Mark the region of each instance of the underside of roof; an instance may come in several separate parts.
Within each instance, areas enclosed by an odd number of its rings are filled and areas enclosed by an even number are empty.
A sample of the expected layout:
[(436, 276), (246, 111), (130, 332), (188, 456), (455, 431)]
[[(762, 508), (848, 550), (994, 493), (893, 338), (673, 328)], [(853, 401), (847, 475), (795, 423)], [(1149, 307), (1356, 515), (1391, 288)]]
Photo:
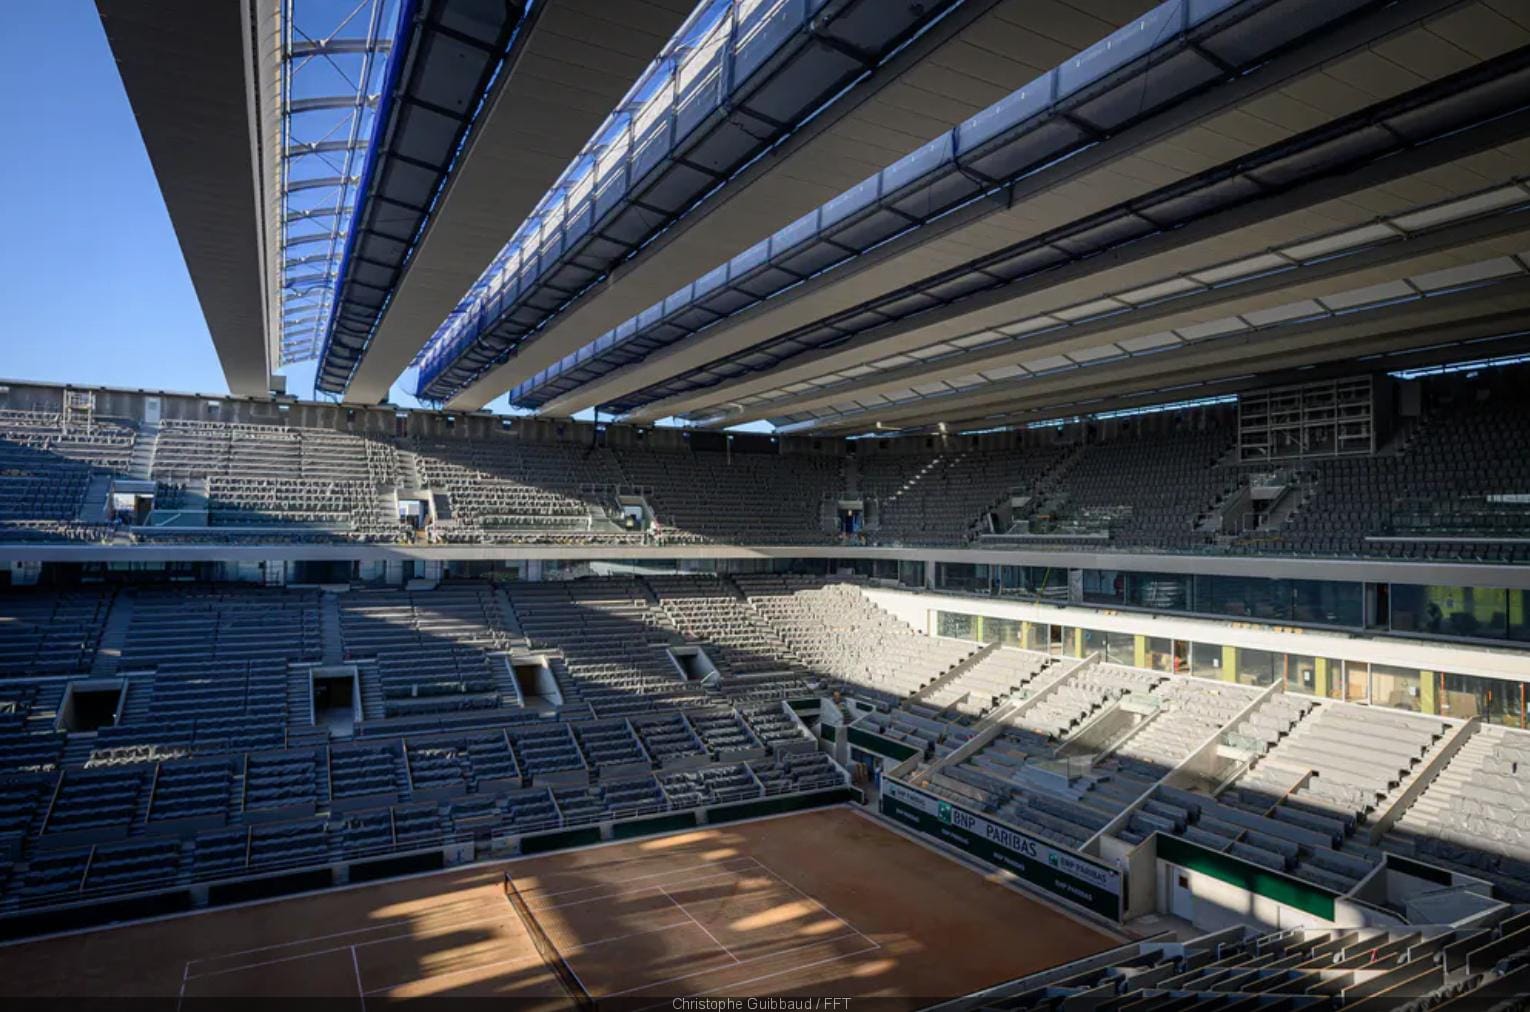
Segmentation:
[(166, 0), (147, 5), (136, 0), (97, 0), (97, 8), (159, 185), (231, 393), (263, 397), (269, 392), (277, 348), (268, 338), (267, 254), (264, 222), (267, 211), (258, 155), (252, 150), (259, 131), (253, 94), (255, 32), (249, 3)]
[(672, 418), (710, 429), (764, 422), (786, 431), (836, 433), (1015, 424), (1055, 414), (1231, 394), (1285, 375), (1445, 362), (1520, 344), (1530, 293), (1530, 9), (1506, 0), (1056, 0), (1043, 19), (1026, 0), (958, 0), (892, 7), (863, 0), (632, 0), (241, 0), (240, 4), (173, 3), (175, 18), (116, 0), (97, 1), (232, 390), (263, 395), (281, 364), (320, 356), (319, 389), (359, 403), (379, 402), (414, 360), (422, 399), (473, 411), (508, 390), (515, 406), (558, 418), (591, 409), (639, 425)]
[[(951, 210), (909, 215), (909, 189), (887, 184), (916, 154), (743, 253), (517, 387), (511, 400), (556, 417), (591, 407), (641, 425), (675, 415), (712, 428), (764, 420), (790, 431), (852, 431), (1017, 416), (1078, 404), (1083, 389), (1096, 401), (1187, 396), (1177, 391), (1280, 369), (1392, 353), (1445, 360), (1463, 349), (1424, 331), (1376, 323), (1396, 315), (1470, 327), (1473, 341), (1514, 333), (1514, 290), (1530, 247), (1519, 218), (1530, 203), (1516, 167), (1530, 150), (1530, 17), (1502, 3), (1420, 3), (1323, 9), (1330, 26), (1228, 81), (1241, 98), (1181, 100), (1132, 144), (1118, 143), (1098, 113), (1129, 79), (1103, 78), (1065, 123), (1095, 130), (1037, 170), (995, 171), (1004, 140), (963, 123), (930, 158), (922, 206)], [(1133, 94), (1164, 96), (1195, 73), (1166, 53), (1144, 63)], [(1164, 32), (1158, 48), (1226, 57), (1226, 43)], [(1259, 14), (1290, 16), (1296, 4), (1230, 4), (1222, 18)], [(1024, 119), (1025, 97), (1017, 93), (985, 118)], [(867, 213), (902, 214), (867, 232)], [(968, 171), (940, 177), (942, 157)], [(986, 165), (960, 156), (964, 146), (985, 154)], [(1045, 88), (1035, 102), (1061, 112)], [(1340, 339), (1371, 316), (1351, 345)], [(1275, 360), (1249, 350), (1280, 348)]]

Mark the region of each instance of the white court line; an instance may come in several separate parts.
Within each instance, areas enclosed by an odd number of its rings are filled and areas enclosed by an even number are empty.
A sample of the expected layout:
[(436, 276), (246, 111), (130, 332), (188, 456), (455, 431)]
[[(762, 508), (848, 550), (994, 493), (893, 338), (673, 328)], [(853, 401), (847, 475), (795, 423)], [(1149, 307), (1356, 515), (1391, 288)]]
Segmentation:
[(783, 876), (777, 873), (756, 858), (749, 858), (766, 873), (818, 907), (831, 917), (873, 945), (880, 948), (880, 944), (872, 938), (826, 906), (823, 902), (802, 890)]
[(178, 995), (176, 1005), (176, 1012), (179, 1012), (184, 999), (186, 989), (189, 978), (189, 970), (190, 962), (188, 959), (183, 966), (183, 976)]
[(665, 897), (689, 918), (691, 922), (701, 929), (714, 944), (737, 963), (741, 962), (736, 954), (726, 946), (721, 943), (711, 931), (691, 914), (689, 910), (666, 890), (661, 889)]
[[(657, 890), (664, 893), (664, 887), (661, 883), (639, 887), (624, 893), (620, 892), (544, 906), (531, 906), (528, 902), (528, 908), (534, 913), (553, 910), (559, 910), (579, 905), (635, 898), (641, 894)], [(737, 878), (741, 873), (734, 871), (725, 871), (716, 874), (696, 877), (686, 880), (686, 885), (730, 878)]]
[(241, 950), (232, 950), (208, 957), (200, 957), (189, 960), (190, 964), (207, 962), (302, 944), (374, 932), (385, 928), (413, 924), (414, 919), (405, 917), (361, 928), (354, 928), (322, 935), (305, 937)]
[[(658, 981), (650, 982), (631, 988), (598, 996), (597, 1000), (622, 996), (650, 988), (654, 988), (703, 974), (719, 972), (722, 968), (706, 968)], [(740, 960), (734, 965), (745, 965), (780, 956), (785, 954), (851, 937), (849, 934), (825, 938), (775, 951), (771, 953)]]
[[(368, 990), (365, 994), (375, 994), (424, 981), (433, 981), (509, 964), (522, 962), (526, 959), (524, 955), (479, 964), (454, 970), (450, 970), (394, 984), (385, 985)], [(596, 940), (578, 945), (571, 952), (580, 952), (593, 947), (638, 936), (656, 933), (690, 925), (690, 921), (678, 921), (671, 924), (646, 930)], [(569, 971), (579, 980), (577, 971), (569, 964)], [(580, 987), (584, 986), (580, 980)]]
[(350, 948), (351, 956), (362, 1012), (365, 1012), (366, 1007), (365, 990), (363, 986), (359, 969), (359, 963), (356, 952), (356, 948), (353, 944)]
[[(189, 979), (198, 979), (226, 974), (232, 972), (295, 961), (315, 956), (330, 954), (356, 948), (417, 937), (413, 930), (349, 944), (277, 957), (273, 959), (240, 964), (191, 975)], [(508, 909), (504, 915), (473, 918), (445, 924), (426, 926), (430, 931), (444, 931), (499, 922), (514, 916)]]
[[(507, 908), (506, 913), (489, 916), (479, 916), (437, 925), (417, 925), (413, 920), (406, 918), (369, 927), (221, 954), (217, 956), (188, 961), (188, 979), (198, 979), (336, 953), (341, 951), (415, 937), (415, 929), (443, 931), (503, 921), (511, 915)], [(204, 963), (317, 941), (374, 932), (387, 928), (408, 925), (411, 930), (320, 949), (308, 950), (274, 958), (235, 964), (196, 974), (189, 974), (189, 964)], [(653, 890), (662, 893), (674, 903), (662, 886), (653, 885), (641, 887), (624, 895), (602, 896), (534, 909), (532, 913), (630, 897)], [(730, 871), (691, 880), (696, 883), (735, 877), (740, 873)], [(682, 911), (694, 921), (693, 917), (682, 907)], [(718, 943), (720, 949), (729, 951)]]
[(674, 928), (687, 926), (690, 921), (677, 921), (672, 923), (642, 930), (590, 941), (577, 943), (570, 948), (568, 952), (581, 952), (591, 948), (613, 942), (669, 930)]
[(537, 891), (534, 895), (538, 898), (547, 898), (604, 888), (619, 887), (626, 884), (656, 878), (664, 878), (674, 875), (687, 873), (702, 868), (721, 868), (725, 865), (754, 859), (747, 856), (740, 856), (718, 862), (704, 861), (697, 864), (616, 881), (606, 882), (570, 889), (547, 892)]
[[(865, 954), (881, 947), (874, 943), (869, 947), (798, 965), (790, 968), (727, 984), (711, 991), (705, 991), (685, 997), (699, 997), (720, 993), (727, 990), (790, 974), (794, 974), (810, 968)], [(668, 999), (652, 1005), (641, 1007), (633, 1012), (646, 1012), (650, 1009), (661, 1008), (673, 1008), (675, 999)]]

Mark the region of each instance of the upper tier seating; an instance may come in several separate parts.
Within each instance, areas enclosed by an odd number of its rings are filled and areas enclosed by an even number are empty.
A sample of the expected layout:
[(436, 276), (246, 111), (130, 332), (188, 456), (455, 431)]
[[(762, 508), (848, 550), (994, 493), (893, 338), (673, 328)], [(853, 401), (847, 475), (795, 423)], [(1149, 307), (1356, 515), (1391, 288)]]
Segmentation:
[(101, 500), (88, 505), (85, 500), (94, 476), (126, 471), (133, 455), (137, 432), (131, 423), (115, 419), (91, 418), (87, 421), (67, 420), (57, 412), (0, 409), (0, 541), (37, 541), (93, 539), (101, 537), (106, 529), (101, 521), (106, 504), (104, 487)]
[[(1315, 461), (1304, 471), (1304, 503), (1278, 533), (1259, 542), (1261, 550), (1292, 550), (1324, 555), (1382, 554), (1402, 558), (1479, 558), (1485, 561), (1524, 561), (1530, 554), (1524, 546), (1431, 542), (1429, 538), (1523, 539), (1530, 535), (1530, 507), (1515, 498), (1530, 493), (1530, 465), (1522, 449), (1530, 443), (1530, 416), (1521, 400), (1491, 400), (1442, 408), (1418, 427), (1407, 446), (1399, 454)], [(1418, 540), (1393, 542), (1367, 541), (1373, 536), (1395, 536)], [(1490, 496), (1508, 496), (1496, 502)]]
[(629, 484), (643, 490), (660, 523), (659, 542), (667, 544), (708, 543), (796, 544), (825, 542), (832, 539), (823, 529), (823, 512), (827, 498), (844, 490), (840, 459), (828, 456), (745, 453), (680, 452), (627, 449), (617, 455)]
[(1199, 549), (1208, 543), (1208, 536), (1194, 529), (1197, 520), (1237, 482), (1234, 475), (1213, 465), (1233, 446), (1237, 435), (1229, 428), (1215, 427), (1203, 430), (1119, 438), (1086, 446), (1039, 500), (1032, 518), (1032, 531), (1109, 532), (1112, 547), (1172, 550)]
[(414, 441), (419, 477), (437, 495), (446, 496), (446, 503), (437, 502), (438, 514), (445, 513), (435, 531), (446, 542), (480, 542), (546, 540), (558, 541), (598, 535), (605, 540), (631, 540), (607, 516), (615, 511), (615, 494), (624, 477), (610, 453), (601, 448), (563, 444), (528, 444), (507, 440), (477, 442), (462, 440)]
[(158, 435), (151, 474), (164, 488), (165, 505), (181, 506), (185, 490), (199, 485), (206, 498), (210, 525), (237, 527), (312, 527), (371, 540), (393, 540), (400, 527), (385, 498), (400, 481), (397, 455), (393, 445), (332, 430), (228, 423), (164, 421)]
[[(581, 432), (546, 441), (516, 432), (400, 437), (308, 427), (177, 419), (152, 424), (0, 408), (0, 541), (130, 538), (185, 543), (387, 542), (419, 535), (398, 520), (397, 492), (426, 493), (435, 502), (432, 542), (510, 544), (823, 544), (836, 542), (836, 501), (848, 497), (864, 500), (866, 525), (855, 537), (869, 544), (964, 545), (982, 536), (985, 546), (1247, 554), (1303, 554), (1507, 562), (1530, 561), (1530, 470), (1521, 451), (1530, 436), (1530, 413), (1519, 393), (1525, 370), (1503, 370), (1475, 382), (1469, 397), (1443, 380), (1425, 388), (1422, 417), (1377, 417), (1380, 450), (1362, 455), (1229, 463), (1238, 434), (1229, 409), (1184, 412), (995, 435), (873, 445), (852, 456), (834, 445), (819, 452), (763, 452), (756, 443), (731, 451), (689, 449), (667, 439), (592, 445)], [(102, 519), (108, 476), (146, 467), (157, 482), (156, 512), (177, 514), (116, 533)], [(1261, 485), (1286, 490), (1263, 511), (1236, 494), (1259, 477)], [(644, 504), (652, 515), (652, 530), (629, 529), (620, 511)], [(992, 530), (991, 511), (1007, 530)]]
[(964, 450), (928, 456), (920, 454), (888, 453), (868, 454), (859, 461), (859, 488), (865, 498), (876, 500), (877, 522), (867, 536), (878, 543), (949, 544), (979, 530), (980, 519), (1005, 496), (1034, 494), (1037, 484), (1069, 455), (1069, 447), (1039, 448), (1023, 450)]

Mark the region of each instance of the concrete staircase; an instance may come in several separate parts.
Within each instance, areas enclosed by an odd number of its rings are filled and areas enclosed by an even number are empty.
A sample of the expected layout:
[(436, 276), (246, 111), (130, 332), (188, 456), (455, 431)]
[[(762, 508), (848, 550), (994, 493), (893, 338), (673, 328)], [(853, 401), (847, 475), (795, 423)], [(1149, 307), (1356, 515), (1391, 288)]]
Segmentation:
[(140, 480), (150, 480), (157, 447), (159, 429), (157, 425), (146, 425), (139, 430), (127, 470), (128, 477)]
[(130, 588), (116, 591), (106, 621), (103, 626), (90, 671), (93, 677), (111, 677), (116, 675), (131, 622), (135, 599), (135, 595)]
[(103, 472), (93, 474), (82, 498), (80, 507), (75, 519), (82, 522), (99, 523), (107, 516), (106, 499), (112, 488), (113, 475)]
[(497, 588), (491, 591), (497, 604), (499, 617), (507, 640), (507, 647), (512, 648), (517, 647), (529, 649), (530, 643), (520, 624), (519, 619), (507, 594)]
[(890, 505), (920, 484), (930, 473), (945, 463), (955, 464), (967, 455), (965, 451), (948, 458), (945, 454), (938, 454), (923, 466), (906, 482), (883, 500), (883, 505)]
[(361, 687), (363, 720), (371, 720), (382, 719), (385, 715), (385, 703), (380, 681), (380, 674), (376, 671), (375, 662), (365, 665), (358, 664), (358, 677)]
[(506, 653), (499, 655), (491, 655), (489, 659), (494, 671), (496, 687), (502, 708), (520, 705), (520, 699), (510, 655)]
[(312, 702), (312, 679), (310, 665), (304, 661), (289, 664), (286, 689), (287, 705), (287, 722), (289, 729), (310, 727)]
[(128, 678), (127, 698), (123, 710), (117, 717), (118, 724), (134, 724), (142, 721), (147, 717), (153, 696), (153, 677), (149, 675)]
[(412, 491), (424, 488), (418, 465), (418, 456), (414, 451), (400, 450), (397, 453), (401, 488)]
[(338, 599), (338, 593), (326, 591), (322, 595), (320, 605), (320, 625), (322, 649), (322, 661), (325, 666), (344, 664), (344, 648)]

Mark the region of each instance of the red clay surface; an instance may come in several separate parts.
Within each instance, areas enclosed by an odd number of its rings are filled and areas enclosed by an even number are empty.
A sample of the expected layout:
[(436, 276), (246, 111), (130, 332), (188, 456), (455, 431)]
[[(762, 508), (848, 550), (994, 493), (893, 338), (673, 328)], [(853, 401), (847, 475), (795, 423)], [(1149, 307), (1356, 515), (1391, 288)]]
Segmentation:
[(546, 1007), (564, 1007), (568, 1000), (501, 891), (501, 876), (508, 868), (537, 920), (590, 994), (635, 1009), (685, 996), (879, 996), (929, 1000), (963, 993), (1116, 945), (1112, 937), (911, 842), (848, 809), (833, 809), (610, 846), (467, 868), (435, 875), (0, 948), (0, 989), (7, 997), (148, 995), (186, 998), (309, 996), (351, 999), (335, 1007), (357, 1007), (384, 997), (467, 996), (546, 998)]

